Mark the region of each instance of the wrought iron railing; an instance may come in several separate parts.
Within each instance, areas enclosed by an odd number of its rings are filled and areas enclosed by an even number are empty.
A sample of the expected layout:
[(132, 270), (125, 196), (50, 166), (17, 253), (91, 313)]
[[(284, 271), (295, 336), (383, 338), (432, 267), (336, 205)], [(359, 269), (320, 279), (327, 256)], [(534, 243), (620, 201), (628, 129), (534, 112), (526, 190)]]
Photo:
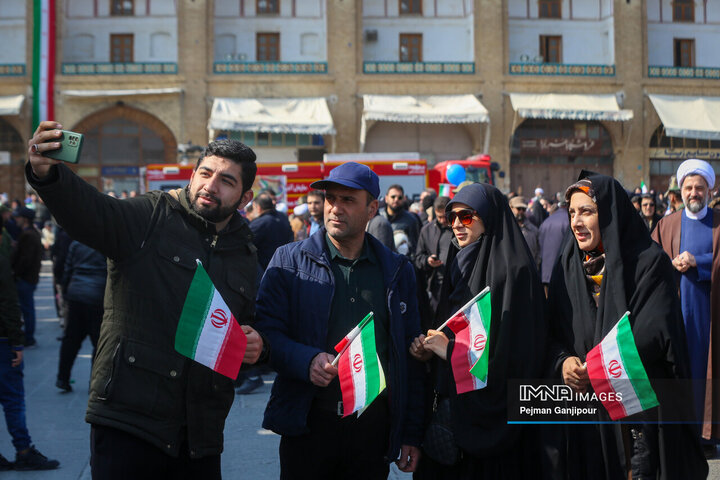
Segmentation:
[(324, 74), (328, 73), (328, 67), (327, 62), (253, 62), (231, 61), (223, 61), (221, 62), (215, 62), (213, 66), (213, 72), (217, 74)]
[(655, 78), (683, 78), (706, 79), (720, 79), (720, 68), (706, 67), (682, 67), (660, 66), (648, 66), (648, 77)]
[(95, 63), (63, 63), (61, 69), (63, 75), (117, 75), (140, 74), (178, 74), (178, 67), (177, 63), (165, 62), (136, 62), (122, 63), (99, 62)]
[(475, 74), (475, 62), (402, 62), (380, 61), (365, 61), (363, 64), (363, 72), (366, 74)]
[(509, 65), (509, 75), (531, 75), (554, 76), (615, 76), (615, 65), (576, 64), (537, 63), (515, 63), (511, 62)]
[(0, 76), (21, 76), (25, 75), (26, 70), (25, 69), (25, 64), (0, 64)]

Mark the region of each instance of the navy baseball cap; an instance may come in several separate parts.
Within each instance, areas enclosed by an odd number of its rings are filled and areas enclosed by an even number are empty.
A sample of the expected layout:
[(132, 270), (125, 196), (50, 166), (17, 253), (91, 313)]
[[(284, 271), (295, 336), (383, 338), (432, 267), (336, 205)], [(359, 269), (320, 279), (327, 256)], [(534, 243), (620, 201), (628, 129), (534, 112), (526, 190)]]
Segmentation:
[(12, 216), (17, 217), (22, 217), (26, 218), (30, 220), (34, 220), (35, 216), (35, 211), (26, 207), (20, 207), (16, 208), (12, 215)]
[(336, 184), (355, 189), (367, 190), (375, 199), (380, 195), (379, 178), (370, 168), (365, 165), (354, 162), (346, 162), (332, 169), (326, 179), (313, 182), (310, 187), (314, 189), (326, 189), (331, 184)]

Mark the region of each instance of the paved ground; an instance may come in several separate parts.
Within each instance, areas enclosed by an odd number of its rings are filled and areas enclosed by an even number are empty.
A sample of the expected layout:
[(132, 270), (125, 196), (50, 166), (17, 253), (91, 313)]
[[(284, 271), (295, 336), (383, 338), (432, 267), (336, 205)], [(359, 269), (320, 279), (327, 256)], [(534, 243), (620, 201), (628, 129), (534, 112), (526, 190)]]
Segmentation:
[[(38, 346), (25, 352), (25, 382), (28, 425), (34, 443), (42, 453), (61, 462), (60, 469), (46, 472), (0, 472), (0, 479), (17, 480), (33, 480), (37, 479), (58, 480), (90, 479), (89, 466), (89, 426), (83, 421), (88, 390), (91, 347), (87, 339), (73, 368), (74, 392), (63, 394), (54, 386), (56, 376), (60, 342), (56, 339), (61, 333), (53, 302), (49, 264), (45, 263), (40, 283), (35, 295), (38, 318), (37, 334)], [(255, 394), (237, 397), (229, 416), (225, 431), (225, 452), (222, 458), (223, 477), (227, 479), (271, 480), (279, 477), (277, 454), (279, 437), (261, 428), (261, 418), (268, 396), (272, 379), (268, 378), (264, 387)], [(7, 430), (3, 429), (0, 433), (0, 453), (12, 459), (14, 452)], [(711, 478), (720, 480), (720, 460), (714, 460), (711, 464)], [(393, 470), (389, 478), (407, 480), (411, 476)]]

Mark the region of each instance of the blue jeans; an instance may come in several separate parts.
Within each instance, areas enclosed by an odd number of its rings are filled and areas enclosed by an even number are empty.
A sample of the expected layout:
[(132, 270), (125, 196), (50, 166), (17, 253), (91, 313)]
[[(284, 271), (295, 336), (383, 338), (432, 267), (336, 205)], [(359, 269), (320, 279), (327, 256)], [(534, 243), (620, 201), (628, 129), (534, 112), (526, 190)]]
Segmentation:
[(37, 284), (30, 283), (22, 279), (18, 278), (16, 281), (16, 286), (20, 308), (22, 313), (24, 324), (25, 340), (26, 346), (35, 343), (34, 335), (36, 322), (34, 298), (34, 294)]
[(11, 361), (15, 358), (15, 354), (11, 349), (6, 339), (0, 339), (0, 402), (3, 408), (8, 431), (12, 437), (12, 443), (18, 452), (31, 446), (31, 439), (26, 424), (23, 378), (23, 366), (22, 362), (18, 367), (11, 367)]

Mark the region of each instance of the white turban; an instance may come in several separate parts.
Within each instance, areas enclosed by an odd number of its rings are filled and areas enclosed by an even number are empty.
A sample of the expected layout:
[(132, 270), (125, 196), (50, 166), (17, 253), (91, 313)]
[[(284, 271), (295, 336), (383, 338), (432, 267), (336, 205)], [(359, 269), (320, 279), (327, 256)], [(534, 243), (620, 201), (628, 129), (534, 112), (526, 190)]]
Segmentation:
[(294, 207), (293, 212), (295, 216), (303, 215), (307, 213), (308, 211), (308, 204), (304, 203)]
[(534, 192), (536, 196), (540, 196), (544, 195), (544, 190), (542, 188), (538, 187), (539, 188), (536, 188)]
[(712, 167), (708, 162), (698, 159), (688, 159), (679, 166), (677, 172), (677, 177), (678, 185), (682, 188), (683, 180), (689, 175), (701, 175), (706, 180), (709, 189), (713, 189), (715, 182), (715, 173)]

